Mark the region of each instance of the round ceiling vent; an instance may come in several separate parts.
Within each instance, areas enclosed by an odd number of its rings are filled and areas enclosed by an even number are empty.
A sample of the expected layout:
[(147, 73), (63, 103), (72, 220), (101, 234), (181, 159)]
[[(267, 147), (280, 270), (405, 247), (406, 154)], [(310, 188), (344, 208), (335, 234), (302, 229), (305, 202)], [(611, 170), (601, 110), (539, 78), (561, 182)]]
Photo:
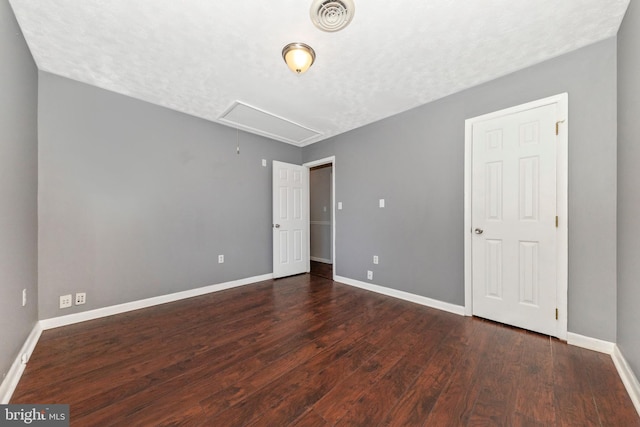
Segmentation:
[(321, 30), (329, 32), (333, 32), (341, 30), (349, 24), (353, 18), (355, 10), (353, 0), (314, 0), (311, 6), (310, 13), (311, 19), (315, 26)]

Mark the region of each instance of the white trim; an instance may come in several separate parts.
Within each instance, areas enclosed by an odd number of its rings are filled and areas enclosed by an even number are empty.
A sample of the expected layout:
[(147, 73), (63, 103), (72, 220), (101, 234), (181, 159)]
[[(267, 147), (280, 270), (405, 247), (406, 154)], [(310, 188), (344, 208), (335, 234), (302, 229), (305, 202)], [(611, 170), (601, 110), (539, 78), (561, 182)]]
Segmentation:
[(569, 225), (568, 194), (569, 153), (568, 149), (569, 139), (568, 93), (565, 93), (557, 96), (558, 109), (559, 121), (565, 121), (559, 127), (558, 141), (559, 145), (557, 153), (557, 179), (556, 183), (557, 189), (557, 214), (559, 218), (558, 236), (557, 291), (557, 306), (559, 310), (559, 325), (558, 338), (563, 339), (568, 335), (568, 311), (569, 255), (568, 232)]
[[(43, 329), (42, 328), (40, 322), (36, 322), (31, 332), (27, 338), (16, 358), (10, 368), (5, 378), (0, 386), (0, 404), (8, 404), (17, 386), (26, 367), (26, 365), (39, 339)], [(23, 362), (23, 355), (26, 355), (26, 360)]]
[(465, 309), (465, 316), (473, 316), (472, 304), (473, 298), (472, 275), (473, 271), (472, 262), (472, 242), (471, 238), (472, 222), (471, 210), (472, 202), (472, 195), (471, 191), (472, 187), (472, 125), (469, 120), (465, 120), (465, 153), (464, 160), (465, 164), (464, 171), (464, 262)]
[(47, 330), (59, 327), (110, 316), (153, 306), (177, 301), (250, 284), (268, 280), (273, 278), (273, 274), (264, 274), (266, 275), (257, 276), (219, 284), (204, 287), (135, 301), (64, 316), (41, 320), (40, 323), (43, 330)]
[[(283, 117), (241, 101), (236, 100), (232, 105), (225, 110), (218, 118), (218, 122), (236, 129), (241, 129), (250, 133), (260, 135), (283, 142), (291, 144), (299, 147), (303, 147), (310, 144), (323, 135), (323, 133)], [(279, 120), (314, 134), (303, 139), (299, 140), (293, 139), (282, 134), (275, 134), (242, 122), (231, 120), (226, 117), (239, 106), (261, 113), (273, 119)]]
[(497, 118), (503, 116), (552, 104), (558, 104), (558, 120), (563, 122), (559, 129), (557, 159), (557, 213), (559, 217), (558, 237), (557, 294), (556, 301), (559, 312), (558, 327), (556, 336), (562, 340), (567, 339), (568, 309), (568, 166), (568, 127), (569, 123), (568, 114), (568, 93), (557, 95), (465, 120), (465, 158), (464, 201), (465, 217), (464, 221), (465, 285), (465, 300), (464, 313), (468, 316), (472, 316), (472, 254), (471, 249), (472, 239), (472, 214), (471, 210), (472, 186), (472, 128), (474, 123)]
[(331, 156), (329, 157), (328, 157), (309, 162), (303, 164), (303, 166), (309, 167), (310, 168), (318, 166), (320, 166), (328, 164), (334, 164), (335, 162), (335, 156)]
[[(336, 281), (336, 229), (335, 225), (336, 221), (336, 200), (335, 193), (336, 167), (335, 156), (328, 157), (305, 163), (303, 165), (310, 169), (310, 168), (323, 165), (330, 164), (332, 165), (332, 172), (331, 177), (332, 181), (331, 196), (331, 202), (332, 238), (332, 250), (330, 263), (333, 264), (333, 280)], [(308, 252), (310, 255), (310, 238), (308, 244)], [(310, 237), (310, 229), (311, 223), (310, 221), (308, 233)], [(309, 184), (310, 186), (310, 179)]]
[(310, 259), (312, 261), (328, 264), (332, 264), (332, 260), (324, 258), (315, 257), (311, 256)]
[(615, 345), (612, 355), (612, 359), (622, 381), (639, 415), (640, 415), (640, 383), (626, 360), (617, 345)]
[(444, 302), (398, 290), (355, 280), (344, 277), (338, 276), (337, 277), (334, 272), (334, 281), (388, 296), (415, 303), (432, 308), (463, 316), (466, 315), (464, 311), (465, 307), (449, 303)]
[(613, 354), (615, 346), (615, 343), (581, 335), (574, 333), (569, 332), (567, 335), (567, 343), (571, 345), (607, 354)]

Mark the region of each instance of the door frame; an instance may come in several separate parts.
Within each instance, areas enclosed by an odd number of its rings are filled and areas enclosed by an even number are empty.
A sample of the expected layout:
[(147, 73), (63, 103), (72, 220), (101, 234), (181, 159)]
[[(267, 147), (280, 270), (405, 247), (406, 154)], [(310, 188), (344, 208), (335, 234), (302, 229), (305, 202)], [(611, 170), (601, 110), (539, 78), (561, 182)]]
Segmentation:
[(559, 218), (557, 246), (557, 277), (556, 281), (558, 317), (558, 323), (557, 338), (567, 340), (568, 308), (568, 192), (568, 127), (569, 123), (568, 108), (568, 93), (563, 93), (557, 95), (519, 105), (465, 120), (464, 209), (465, 213), (464, 226), (465, 279), (465, 304), (464, 311), (466, 316), (472, 316), (473, 299), (472, 258), (472, 178), (473, 156), (472, 146), (473, 134), (472, 130), (475, 123), (493, 119), (552, 104), (557, 104), (558, 112), (557, 159), (557, 214)]
[[(331, 255), (332, 267), (332, 279), (335, 280), (336, 276), (336, 257), (335, 253), (336, 243), (336, 214), (335, 183), (336, 175), (335, 156), (331, 156), (302, 164), (310, 170), (313, 167), (331, 164), (332, 166), (331, 199), (331, 214), (332, 222), (331, 226), (332, 240), (332, 251)], [(309, 257), (311, 256), (310, 247), (310, 215), (308, 221), (308, 233), (309, 237), (308, 242), (308, 251)], [(310, 187), (308, 190), (310, 196)], [(310, 258), (309, 263), (310, 265)]]

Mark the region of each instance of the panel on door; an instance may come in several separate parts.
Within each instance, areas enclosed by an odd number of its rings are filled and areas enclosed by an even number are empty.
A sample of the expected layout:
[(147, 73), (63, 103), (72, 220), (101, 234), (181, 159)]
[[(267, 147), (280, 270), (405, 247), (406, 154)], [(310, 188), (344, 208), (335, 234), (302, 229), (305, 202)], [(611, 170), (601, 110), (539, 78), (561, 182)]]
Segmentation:
[(309, 272), (308, 237), (309, 221), (308, 217), (309, 203), (308, 168), (301, 166), (274, 161), (273, 167), (273, 273), (275, 278)]
[(557, 114), (556, 103), (545, 106), (475, 123), (473, 127), (472, 204), (472, 252), (473, 314), (496, 321), (555, 336), (558, 326), (555, 314), (557, 293), (557, 229), (555, 224), (556, 212), (556, 142), (555, 125)]

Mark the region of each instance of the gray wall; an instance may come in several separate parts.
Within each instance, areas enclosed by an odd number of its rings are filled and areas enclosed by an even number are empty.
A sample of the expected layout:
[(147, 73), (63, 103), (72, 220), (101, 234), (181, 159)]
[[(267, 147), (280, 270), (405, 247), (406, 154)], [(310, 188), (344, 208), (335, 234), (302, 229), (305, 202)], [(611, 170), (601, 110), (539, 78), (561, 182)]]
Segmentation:
[[(271, 272), (270, 169), (260, 166), (261, 158), (299, 163), (336, 155), (337, 198), (346, 208), (337, 212), (338, 275), (366, 281), (366, 269), (374, 270), (375, 283), (460, 305), (464, 304), (463, 263), (463, 195), (464, 119), (566, 91), (570, 96), (570, 246), (569, 331), (615, 342), (617, 303), (619, 344), (637, 371), (640, 360), (640, 351), (632, 330), (638, 319), (631, 307), (638, 298), (637, 286), (632, 286), (638, 263), (632, 259), (639, 251), (631, 237), (638, 228), (633, 164), (639, 153), (631, 140), (637, 125), (631, 118), (637, 110), (637, 5), (632, 4), (620, 37), (620, 106), (629, 113), (620, 115), (620, 173), (616, 169), (616, 39), (611, 39), (303, 149), (241, 132), (242, 155), (235, 154), (235, 130), (42, 72), (39, 108), (40, 164), (36, 166), (35, 100), (38, 76), (6, 0), (0, 1), (1, 35), (0, 42), (1, 76), (0, 121), (2, 224), (0, 299), (4, 334), (0, 343), (0, 367), (5, 371), (37, 318), (33, 303), (23, 309), (13, 302), (26, 287), (31, 301), (36, 294), (36, 167), (40, 174), (39, 287), (40, 319), (76, 312), (78, 309), (58, 310), (58, 295), (86, 290), (89, 297), (85, 310)], [(616, 248), (616, 179), (620, 179), (620, 242)], [(616, 249), (621, 250), (619, 262), (620, 296), (616, 296)], [(215, 259), (220, 252), (226, 255), (226, 264), (218, 265)], [(387, 208), (377, 209), (378, 198), (386, 198)], [(372, 267), (371, 256), (380, 255), (380, 265)]]
[[(36, 67), (7, 0), (0, 0), (0, 370), (3, 379), (37, 320), (37, 99), (38, 79)], [(22, 307), (22, 289), (27, 289), (27, 307)]]
[(331, 196), (332, 168), (331, 164), (310, 169), (309, 185), (310, 189), (310, 255), (317, 260), (332, 260), (332, 205)]
[[(616, 39), (612, 38), (367, 126), (304, 148), (302, 160), (306, 162), (331, 155), (336, 155), (336, 202), (344, 202), (344, 210), (336, 212), (336, 263), (338, 275), (366, 282), (366, 270), (374, 270), (373, 283), (459, 305), (464, 305), (464, 119), (565, 92), (569, 92), (570, 128), (569, 251), (569, 331), (609, 341), (616, 340), (616, 143), (617, 133), (616, 110)], [(374, 267), (371, 257), (375, 254), (380, 256), (380, 264)], [(386, 199), (386, 209), (377, 208), (380, 197)]]
[[(42, 319), (264, 274), (272, 273), (271, 184), (271, 160), (301, 164), (301, 148), (240, 132), (241, 155), (236, 155), (236, 130), (40, 71), (39, 134), (40, 143), (39, 158), (39, 314)], [(59, 295), (87, 291), (87, 305), (63, 310), (58, 308)], [(225, 254), (225, 264), (217, 264), (217, 254)], [(268, 161), (268, 167), (261, 166), (261, 158)]]
[(637, 376), (640, 375), (640, 288), (640, 167), (640, 75), (640, 6), (637, 1), (632, 1), (630, 5), (618, 36), (618, 196), (618, 346)]

